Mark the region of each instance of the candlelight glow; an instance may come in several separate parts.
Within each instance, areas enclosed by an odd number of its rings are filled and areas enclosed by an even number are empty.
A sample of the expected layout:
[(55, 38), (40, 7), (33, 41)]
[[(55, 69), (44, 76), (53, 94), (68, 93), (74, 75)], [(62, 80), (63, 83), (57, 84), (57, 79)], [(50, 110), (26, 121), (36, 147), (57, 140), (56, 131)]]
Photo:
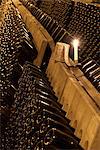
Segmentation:
[(79, 40), (78, 39), (74, 39), (72, 45), (73, 43), (74, 51), (74, 61), (77, 65), (78, 61), (78, 52)]
[(78, 39), (74, 39), (72, 43), (74, 47), (78, 47), (79, 45), (79, 40)]

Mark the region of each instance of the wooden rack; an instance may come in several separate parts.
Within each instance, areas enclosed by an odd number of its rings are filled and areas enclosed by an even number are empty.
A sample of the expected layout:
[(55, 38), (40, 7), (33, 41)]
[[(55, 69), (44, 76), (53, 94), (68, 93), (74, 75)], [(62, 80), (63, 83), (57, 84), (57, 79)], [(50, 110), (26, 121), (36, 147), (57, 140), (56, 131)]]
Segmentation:
[(59, 59), (60, 57), (60, 53), (59, 53), (57, 45), (55, 46), (53, 40), (47, 32), (41, 25), (21, 3), (17, 0), (13, 0), (13, 2), (20, 12), (24, 22), (31, 33), (32, 33), (33, 39), (38, 51), (38, 56), (34, 63), (34, 64), (39, 65), (41, 64), (46, 47), (49, 42), (49, 44), (52, 50), (52, 55), (50, 59), (48, 67), (46, 72), (50, 82), (58, 98), (60, 103), (63, 104), (63, 108), (66, 112), (66, 116), (71, 120), (70, 125), (75, 128), (75, 135), (81, 139), (80, 144), (85, 150), (99, 150), (100, 148), (100, 94), (94, 87), (86, 78), (83, 73), (82, 73), (78, 67), (69, 67), (63, 62)]
[(49, 64), (47, 70), (47, 75), (56, 94), (59, 99), (59, 101), (63, 106), (63, 108), (66, 112), (66, 116), (71, 120), (70, 125), (75, 128), (75, 135), (81, 139), (80, 145), (86, 150), (99, 150), (100, 146), (100, 140), (99, 142), (100, 136), (100, 94), (94, 87), (86, 78), (83, 73), (82, 73), (78, 67), (69, 67), (59, 59), (59, 61), (58, 62), (58, 58), (62, 58), (58, 55), (61, 54), (61, 50), (59, 54), (59, 49), (57, 45), (56, 44), (55, 50), (52, 55), (50, 59)]
[(40, 23), (36, 20), (34, 16), (32, 16), (32, 15), (18, 0), (14, 0), (13, 2), (15, 6), (16, 6), (20, 13), (22, 17), (24, 22), (26, 25), (27, 29), (31, 32), (33, 39), (33, 41), (35, 45), (38, 52), (38, 55), (34, 62), (35, 65), (40, 66), (41, 66), (41, 65), (43, 58), (47, 45), (47, 43), (52, 50), (53, 50), (55, 45), (53, 40), (46, 30), (44, 29)]

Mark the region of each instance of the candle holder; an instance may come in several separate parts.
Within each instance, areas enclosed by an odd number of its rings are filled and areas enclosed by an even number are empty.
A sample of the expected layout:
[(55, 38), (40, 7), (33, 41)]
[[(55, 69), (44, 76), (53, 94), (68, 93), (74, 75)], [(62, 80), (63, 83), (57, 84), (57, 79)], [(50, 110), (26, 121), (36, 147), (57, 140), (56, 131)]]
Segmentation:
[[(67, 63), (64, 61), (59, 60), (55, 60), (55, 63), (63, 63), (68, 67), (70, 68), (71, 67), (75, 68), (81, 66), (81, 63), (76, 63), (78, 64), (72, 63)], [(72, 60), (71, 59), (71, 61), (72, 61)]]
[(78, 44), (79, 42), (76, 40), (74, 40), (74, 47), (76, 47), (77, 45), (77, 52), (76, 50), (77, 55), (76, 53), (77, 56), (75, 57), (74, 55), (75, 60), (74, 58), (74, 62), (69, 56), (69, 53), (70, 45), (65, 43), (57, 42), (54, 55), (54, 59), (55, 63), (62, 63), (66, 64), (66, 65), (69, 69), (71, 67), (75, 68), (80, 66), (82, 64), (78, 63)]

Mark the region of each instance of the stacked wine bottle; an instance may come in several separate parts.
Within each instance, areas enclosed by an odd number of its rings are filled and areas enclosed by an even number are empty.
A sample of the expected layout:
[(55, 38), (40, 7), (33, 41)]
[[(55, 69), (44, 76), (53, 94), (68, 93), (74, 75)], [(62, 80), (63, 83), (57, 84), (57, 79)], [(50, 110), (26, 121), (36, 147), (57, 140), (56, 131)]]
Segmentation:
[(12, 150), (20, 149), (18, 150), (27, 149), (54, 149), (61, 148), (69, 149), (74, 148), (78, 150), (83, 149), (79, 145), (79, 139), (74, 136), (74, 129), (69, 126), (69, 120), (65, 117), (66, 113), (62, 109), (62, 105), (57, 102), (57, 98), (54, 93), (49, 81), (45, 74), (41, 70), (40, 68), (35, 66), (31, 64), (36, 57), (37, 52), (33, 43), (31, 34), (27, 30), (25, 24), (24, 24), (18, 11), (11, 2), (1, 27), (1, 72), (2, 70), (1, 77), (1, 94), (2, 98), (1, 105), (2, 110), (1, 117), (1, 132), (2, 130), (1, 148), (2, 150), (9, 149), (14, 149)]
[[(36, 150), (40, 149), (47, 150), (66, 149), (79, 150), (83, 149), (79, 145), (80, 140), (74, 134), (74, 129), (69, 126), (70, 120), (67, 119), (65, 111), (62, 110), (62, 105), (58, 103), (58, 100), (50, 84), (46, 75), (40, 68), (35, 66), (32, 64), (37, 55), (37, 51), (34, 45), (32, 37), (30, 32), (26, 28), (18, 11), (15, 7), (12, 2), (11, 2), (6, 13), (0, 29), (1, 37), (1, 66), (0, 64), (1, 72), (0, 86), (1, 102), (1, 133), (2, 137), (1, 142), (1, 149), (3, 150), (7, 149), (8, 150), (29, 150), (33, 149)], [(72, 16), (68, 11), (67, 20), (69, 19), (68, 23), (65, 30), (57, 21), (57, 20), (43, 12), (43, 11), (36, 6), (36, 1), (27, 1), (21, 0), (23, 3), (45, 28), (48, 32), (53, 38), (55, 42), (61, 41), (66, 43), (71, 44), (73, 37), (79, 37), (82, 42), (80, 46), (80, 50), (79, 55), (81, 64), (80, 68), (95, 87), (100, 91), (100, 53), (98, 50), (99, 46), (98, 41), (99, 40), (98, 35), (99, 31), (96, 29), (99, 24), (99, 12), (97, 7), (81, 3), (77, 3), (74, 7), (74, 12)], [(85, 12), (87, 9), (90, 13)], [(69, 17), (73, 18), (70, 21)], [(71, 8), (72, 10), (72, 6), (69, 5)], [(59, 3), (57, 1), (57, 6)]]
[(74, 1), (67, 1), (63, 0), (55, 1), (55, 0), (51, 2), (50, 0), (46, 1), (47, 0), (43, 0), (43, 2), (42, 0), (38, 8), (40, 8), (42, 10), (51, 17), (53, 17), (51, 18), (55, 20), (63, 27), (65, 27), (67, 23), (71, 22), (70, 21), (70, 18), (73, 12)]
[[(60, 24), (63, 28), (66, 28), (67, 24), (69, 24), (69, 23), (71, 19), (72, 14), (74, 9), (74, 3), (75, 5), (74, 1), (70, 1), (66, 2), (65, 0), (56, 0), (58, 1), (52, 0), (53, 1), (47, 0), (42, 0), (44, 1), (39, 1), (39, 5), (37, 2), (37, 5), (34, 5), (38, 7), (38, 9), (40, 9), (46, 14), (50, 16), (48, 17), (50, 17)], [(27, 0), (28, 1), (20, 0), (29, 10), (29, 7), (34, 7), (32, 6), (33, 4), (32, 2)], [(32, 12), (34, 13), (34, 11), (32, 8), (31, 11)]]
[[(10, 5), (10, 6), (6, 15), (5, 16), (4, 21), (2, 24), (1, 31), (2, 29), (1, 36), (1, 73), (2, 71), (1, 77), (2, 81), (1, 81), (4, 86), (1, 87), (4, 87), (3, 91), (5, 91), (5, 95), (3, 92), (3, 95), (4, 97), (9, 90), (8, 89), (13, 86), (17, 88), (17, 82), (20, 76), (22, 71), (22, 67), (26, 60), (27, 61), (33, 62), (33, 61), (37, 54), (37, 50), (36, 50), (34, 45), (32, 41), (32, 39), (30, 35), (26, 29), (25, 25), (22, 21), (20, 17), (21, 17), (18, 13), (16, 9), (13, 5)], [(1, 104), (4, 105), (8, 104), (9, 106), (10, 101), (6, 102), (4, 99), (2, 102), (7, 104)], [(7, 96), (7, 100), (8, 98), (10, 96)], [(10, 95), (10, 94), (11, 93), (7, 94)], [(6, 87), (7, 86), (9, 87)]]
[(74, 129), (70, 127), (69, 123), (70, 121), (65, 117), (66, 113), (62, 109), (62, 105), (57, 102), (57, 98), (45, 74), (45, 73), (42, 72), (40, 68), (33, 65), (28, 62), (27, 61), (23, 67), (23, 72), (19, 80), (19, 87), (15, 95), (15, 101), (12, 107), (12, 111), (10, 115), (10, 119), (7, 126), (5, 133), (6, 138), (5, 138), (7, 146), (6, 149), (18, 149), (22, 150), (23, 149), (27, 149), (31, 150), (32, 149), (36, 150), (39, 149), (48, 150), (55, 149), (53, 150), (60, 149), (68, 149), (79, 150), (83, 149), (79, 146), (79, 141), (80, 141), (74, 134)]
[(4, 138), (4, 132), (6, 125), (7, 121), (9, 118), (10, 109), (14, 101), (14, 95), (18, 87), (18, 81), (22, 73), (23, 64), (27, 61), (33, 62), (34, 59), (37, 55), (37, 51), (32, 41), (31, 35), (30, 34), (27, 30), (24, 24), (18, 11), (13, 5), (11, 2), (8, 6), (8, 9), (6, 13), (5, 14), (4, 19), (1, 25), (0, 33), (1, 33), (0, 37), (1, 41), (1, 61), (0, 66), (1, 70), (0, 87), (0, 93), (1, 111), (0, 115), (2, 124), (1, 123), (2, 147), (5, 145)]
[[(66, 11), (67, 15), (66, 16), (65, 23), (66, 25), (64, 29), (58, 20), (54, 19), (54, 17), (43, 12), (41, 9), (45, 10), (46, 9), (45, 1), (40, 2), (42, 3), (39, 8), (31, 4), (31, 2), (30, 1), (26, 6), (24, 0), (21, 0), (24, 5), (29, 9), (33, 16), (37, 17), (36, 18), (44, 27), (52, 37), (55, 43), (57, 42), (61, 42), (65, 43), (70, 44), (71, 49), (70, 54), (70, 56), (73, 60), (73, 47), (72, 43), (74, 39), (78, 39), (79, 41), (79, 61), (81, 65), (80, 68), (93, 85), (97, 88), (98, 91), (100, 91), (100, 87), (99, 89), (100, 83), (100, 60), (99, 41), (99, 27), (100, 13), (99, 15), (100, 8), (96, 6), (91, 4), (87, 4), (79, 2), (78, 3), (74, 5), (74, 4), (72, 1), (67, 4), (67, 6), (69, 6), (71, 13), (69, 13), (69, 9), (67, 10)], [(84, 68), (83, 64), (86, 62), (88, 63), (88, 59), (89, 61), (91, 59), (95, 64), (95, 66), (93, 65), (92, 67), (92, 64), (86, 65), (86, 66), (88, 70), (89, 74), (82, 68)], [(59, 10), (57, 13), (57, 9), (56, 5), (53, 5), (53, 8), (56, 12), (56, 16), (58, 19), (60, 14)], [(95, 79), (90, 79), (90, 76), (91, 72), (94, 72), (96, 77)], [(61, 3), (60, 2), (60, 1), (56, 3), (57, 4)], [(96, 80), (96, 84), (93, 83), (95, 82), (94, 80)], [(48, 0), (46, 3), (49, 3)], [(97, 66), (99, 66), (96, 68), (94, 67)]]
[(78, 38), (80, 42), (80, 49), (81, 49), (79, 54), (80, 56), (80, 61), (81, 61), (88, 57), (92, 57), (100, 66), (100, 59), (99, 54), (100, 56), (99, 45), (99, 28), (98, 28), (100, 24), (99, 23), (100, 17), (100, 13), (99, 15), (100, 8), (96, 6), (89, 4), (81, 3), (79, 1), (75, 7), (74, 11), (72, 15), (72, 18), (69, 24), (66, 28), (69, 33), (76, 38)]
[[(27, 5), (24, 0), (20, 0), (27, 9), (31, 12), (34, 17), (35, 15), (35, 17), (44, 27), (52, 37), (55, 42), (61, 41), (62, 42), (66, 42), (67, 39), (67, 43), (71, 43), (73, 38), (70, 33), (69, 33), (62, 27), (63, 26), (59, 24), (58, 21), (57, 21), (47, 14), (42, 11), (42, 10), (35, 6), (30, 2), (28, 1)], [(70, 13), (68, 13), (68, 18), (70, 15)]]

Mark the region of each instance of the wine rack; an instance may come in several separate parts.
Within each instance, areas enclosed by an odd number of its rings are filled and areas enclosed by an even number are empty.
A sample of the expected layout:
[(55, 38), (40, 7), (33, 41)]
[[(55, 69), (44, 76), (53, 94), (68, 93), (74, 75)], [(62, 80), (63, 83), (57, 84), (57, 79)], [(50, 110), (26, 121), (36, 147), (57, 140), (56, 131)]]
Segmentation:
[[(99, 12), (99, 7), (92, 5), (79, 2), (78, 1), (77, 5), (73, 6), (73, 12), (71, 16), (70, 21), (66, 27), (66, 29), (65, 29), (54, 19), (36, 7), (30, 3), (27, 5), (25, 5), (36, 18), (44, 27), (52, 37), (55, 43), (57, 42), (61, 42), (69, 44), (72, 48), (72, 41), (76, 38), (77, 40), (78, 38), (80, 43), (79, 48), (79, 62), (81, 63), (81, 67), (80, 67), (88, 79), (93, 83), (98, 90), (99, 91), (99, 75), (98, 74), (100, 74), (99, 71), (96, 72), (98, 72), (96, 75), (97, 76), (98, 76), (98, 80), (97, 78), (98, 81), (96, 81), (98, 85), (96, 85), (95, 81), (91, 80), (89, 75), (87, 75), (86, 71), (83, 69), (82, 69), (82, 65), (84, 61), (88, 56), (89, 59), (93, 59), (95, 62), (94, 66), (97, 65), (99, 70), (100, 62), (99, 56), (100, 54), (98, 50), (99, 48), (99, 37), (98, 35), (99, 31), (98, 27), (99, 25), (99, 21), (98, 21), (100, 17)], [(73, 53), (74, 52), (70, 53), (70, 56), (73, 60)], [(97, 67), (93, 67), (91, 71), (94, 71), (96, 68)], [(88, 71), (90, 74), (90, 69)], [(24, 1), (22, 1), (23, 3), (24, 5)], [(55, 9), (55, 4), (54, 7)], [(43, 3), (45, 3), (44, 1)], [(89, 11), (89, 15), (88, 13)], [(96, 22), (97, 20), (97, 24)], [(58, 13), (59, 15), (59, 12)]]
[[(2, 140), (1, 149), (30, 149), (41, 149), (45, 150), (58, 149), (73, 149), (79, 150), (83, 149), (90, 150), (99, 150), (100, 144), (98, 141), (100, 137), (100, 116), (99, 118), (100, 110), (100, 73), (99, 40), (99, 32), (98, 28), (99, 24), (99, 7), (89, 4), (81, 3), (79, 2), (75, 4), (73, 1), (67, 2), (63, 0), (57, 1), (53, 0), (52, 2), (48, 0), (38, 1), (33, 0), (29, 1), (19, 0), (22, 2), (17, 1), (10, 1), (6, 2), (5, 8), (2, 14), (3, 17), (0, 29), (1, 35), (1, 56), (2, 60), (1, 65), (1, 83), (0, 90), (2, 98), (1, 103), (1, 118)], [(63, 43), (61, 43), (60, 52), (55, 42), (63, 42), (70, 45), (70, 52), (73, 48), (72, 41), (76, 38), (78, 38), (80, 42), (79, 49), (79, 64), (76, 66), (70, 58), (71, 66), (69, 66), (61, 59), (63, 55)], [(73, 60), (73, 52), (69, 55)]]
[[(93, 85), (91, 85), (90, 81), (86, 79), (86, 78), (81, 70), (77, 67), (72, 66), (70, 67), (64, 63), (62, 63), (63, 43), (57, 43), (54, 53), (51, 56), (47, 70), (46, 69), (47, 76), (49, 79), (57, 97), (58, 97), (58, 101), (63, 105), (63, 111), (64, 109), (67, 113), (68, 114), (67, 117), (71, 120), (70, 124), (74, 129), (75, 127), (75, 135), (81, 138), (80, 145), (85, 149), (91, 149), (89, 150), (99, 149), (99, 144), (97, 141), (99, 134), (100, 129), (99, 126), (100, 122), (99, 118), (100, 110), (100, 93), (95, 89)], [(91, 131), (95, 131), (93, 135)], [(85, 59), (84, 64), (86, 61)], [(94, 135), (94, 139), (93, 137)]]
[(48, 0), (45, 0), (41, 1), (41, 2), (38, 8), (40, 8), (42, 10), (51, 17), (58, 22), (58, 25), (59, 23), (62, 27), (66, 27), (66, 25), (70, 22), (70, 18), (73, 12), (73, 8), (75, 3), (73, 2), (75, 1), (70, 1), (68, 2), (64, 0), (61, 0), (57, 1), (53, 0), (52, 3), (50, 0), (46, 1)]
[[(11, 93), (6, 92), (9, 91), (11, 87), (11, 89), (13, 89), (13, 87), (17, 88), (17, 83), (22, 71), (22, 67), (26, 60), (27, 61), (34, 62), (32, 61), (36, 58), (37, 52), (37, 51), (27, 30), (24, 23), (22, 21), (21, 17), (18, 13), (16, 9), (11, 3), (9, 7), (8, 6), (8, 11), (5, 15), (4, 21), (2, 22), (1, 29), (2, 30), (1, 35), (1, 56), (2, 60), (1, 65), (1, 69), (2, 89), (3, 87), (2, 91), (6, 91), (3, 93), (3, 97), (6, 93), (8, 93), (9, 97)], [(8, 101), (9, 102), (10, 102), (9, 98)]]
[[(45, 13), (41, 10), (30, 3), (27, 4), (29, 5), (25, 5), (24, 1), (22, 1), (23, 3), (30, 11), (36, 18), (44, 27), (49, 33), (53, 38), (55, 42), (61, 41), (62, 42), (69, 43), (71, 44), (73, 38), (79, 39), (80, 43), (80, 52), (79, 50), (80, 61), (82, 61), (87, 57), (92, 57), (96, 60), (98, 64), (100, 64), (99, 55), (98, 49), (99, 49), (99, 28), (99, 21), (100, 17), (99, 12), (99, 7), (91, 4), (87, 4), (80, 2), (74, 5), (73, 3), (73, 13), (69, 14), (67, 10), (68, 16), (68, 17), (66, 15), (65, 23), (66, 21), (66, 26), (63, 27), (59, 21), (58, 21), (47, 13)], [(60, 35), (61, 36), (57, 38), (58, 31), (60, 32), (60, 30), (64, 30), (65, 27), (65, 31), (63, 34), (63, 32), (59, 33)], [(43, 1), (43, 5), (46, 7), (45, 2), (46, 1)], [(58, 14), (56, 15), (59, 19), (59, 11)], [(54, 4), (54, 8), (56, 12), (56, 7)], [(49, 3), (48, 0), (46, 3)], [(68, 18), (69, 16), (71, 18)], [(69, 21), (70, 19), (70, 23)], [(56, 34), (56, 38), (55, 36)], [(95, 57), (94, 55), (95, 53)], [(71, 9), (71, 6), (70, 7)], [(65, 33), (66, 32), (68, 33)]]
[(23, 67), (23, 63), (24, 65), (25, 61), (33, 62), (37, 55), (37, 51), (34, 44), (32, 40), (33, 40), (31, 34), (26, 28), (25, 24), (23, 22), (19, 12), (18, 11), (14, 6), (11, 1), (7, 2), (6, 1), (2, 4), (4, 5), (3, 9), (1, 22), (0, 27), (1, 51), (1, 59), (0, 68), (1, 72), (0, 85), (0, 93), (1, 111), (0, 115), (2, 124), (1, 125), (1, 130), (2, 140), (1, 138), (2, 145), (2, 149), (6, 149), (4, 148), (5, 138), (5, 131), (7, 124), (7, 122), (9, 119), (10, 110), (14, 101), (14, 95), (18, 88), (18, 81), (22, 73)]
[(14, 96), (15, 100), (14, 104), (13, 104), (11, 113), (10, 114), (10, 118), (5, 131), (5, 148), (8, 149), (45, 149), (49, 149), (52, 147), (55, 149), (59, 148), (62, 149), (75, 149), (79, 150), (83, 149), (79, 146), (79, 143), (80, 139), (76, 137), (73, 133), (74, 133), (74, 129), (69, 125), (70, 120), (65, 117), (66, 113), (61, 109), (62, 105), (59, 103), (57, 98), (47, 78), (45, 73), (42, 72), (40, 68), (35, 66), (28, 62), (26, 62), (23, 67), (23, 72), (18, 82), (19, 86), (18, 90), (17, 91)]
[[(87, 57), (94, 57), (95, 60), (100, 64), (99, 56), (98, 48), (99, 41), (98, 37), (99, 33), (99, 27), (98, 29), (99, 24), (98, 21), (100, 18), (99, 12), (100, 8), (94, 5), (78, 2), (76, 6), (75, 7), (74, 11), (72, 15), (72, 18), (69, 24), (66, 29), (72, 35), (77, 38), (79, 38), (80, 42), (80, 50), (81, 48), (79, 55), (80, 53), (80, 61), (85, 59)], [(96, 56), (93, 55), (96, 53)]]

